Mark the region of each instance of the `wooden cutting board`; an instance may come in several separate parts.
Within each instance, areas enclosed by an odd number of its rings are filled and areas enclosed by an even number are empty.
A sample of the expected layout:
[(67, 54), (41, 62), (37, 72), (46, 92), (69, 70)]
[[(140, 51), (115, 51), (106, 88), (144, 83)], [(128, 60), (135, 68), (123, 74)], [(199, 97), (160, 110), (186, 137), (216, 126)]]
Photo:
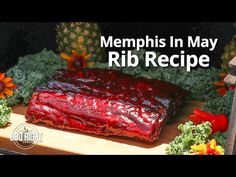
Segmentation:
[(11, 118), (11, 125), (5, 128), (0, 128), (0, 148), (4, 149), (18, 152), (26, 154), (68, 154), (82, 154), (86, 155), (99, 154), (137, 154), (135, 155), (144, 154), (151, 154), (164, 155), (169, 142), (173, 140), (179, 133), (177, 128), (179, 124), (188, 121), (188, 117), (192, 112), (193, 109), (202, 107), (203, 103), (194, 101), (190, 104), (184, 107), (176, 118), (176, 121), (170, 125), (165, 125), (162, 130), (160, 138), (156, 143), (152, 144), (147, 144), (139, 142), (134, 141), (130, 139), (121, 138), (96, 136), (77, 132), (73, 131), (65, 131), (56, 129), (49, 127), (29, 124), (37, 129), (39, 133), (42, 133), (42, 142), (40, 142), (35, 146), (31, 149), (25, 150), (18, 148), (10, 139), (11, 134), (18, 125), (25, 123), (24, 115), (27, 108), (21, 105), (13, 108), (14, 113), (12, 113)]

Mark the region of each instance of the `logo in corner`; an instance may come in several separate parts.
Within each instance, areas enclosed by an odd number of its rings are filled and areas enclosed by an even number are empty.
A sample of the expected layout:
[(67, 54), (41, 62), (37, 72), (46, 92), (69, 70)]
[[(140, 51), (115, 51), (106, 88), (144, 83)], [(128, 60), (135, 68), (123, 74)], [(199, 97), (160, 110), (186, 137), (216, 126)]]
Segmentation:
[(14, 130), (12, 134), (11, 133), (10, 141), (14, 142), (14, 143), (18, 148), (26, 150), (33, 148), (37, 143), (42, 142), (42, 133), (39, 133), (37, 129), (33, 126), (26, 124), (22, 124), (18, 126), (14, 129)]

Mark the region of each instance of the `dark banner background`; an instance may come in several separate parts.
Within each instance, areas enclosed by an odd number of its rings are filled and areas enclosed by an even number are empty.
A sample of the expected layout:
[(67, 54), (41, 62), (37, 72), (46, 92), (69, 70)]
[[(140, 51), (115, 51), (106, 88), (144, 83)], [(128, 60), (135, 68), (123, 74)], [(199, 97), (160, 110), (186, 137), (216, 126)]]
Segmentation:
[[(170, 35), (177, 37), (185, 38), (188, 34), (193, 36), (198, 35), (202, 37), (213, 38), (219, 38), (218, 44), (216, 48), (213, 52), (203, 49), (184, 49), (187, 53), (191, 53), (199, 55), (204, 53), (209, 55), (211, 58), (211, 66), (218, 67), (221, 55), (222, 55), (224, 46), (231, 40), (236, 31), (233, 26), (233, 23), (229, 22), (225, 23), (221, 22), (187, 23), (153, 23), (139, 22), (135, 23), (99, 23), (104, 36), (112, 35), (121, 38), (125, 37), (130, 38), (130, 37), (139, 38), (148, 35), (152, 36), (157, 35), (160, 37), (169, 38)], [(5, 71), (16, 63), (19, 57), (22, 56), (39, 52), (44, 48), (52, 50), (56, 52), (57, 44), (56, 46), (55, 38), (56, 34), (55, 29), (57, 23), (19, 22), (0, 22), (0, 71)], [(168, 55), (175, 53), (179, 53), (179, 49), (172, 49), (166, 48), (159, 51)]]

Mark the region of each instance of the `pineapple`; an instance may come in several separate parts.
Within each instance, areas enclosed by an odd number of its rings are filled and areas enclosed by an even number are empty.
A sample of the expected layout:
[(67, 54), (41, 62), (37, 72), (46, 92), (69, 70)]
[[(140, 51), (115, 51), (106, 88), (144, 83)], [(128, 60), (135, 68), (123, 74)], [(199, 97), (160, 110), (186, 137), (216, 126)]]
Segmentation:
[(231, 59), (236, 56), (236, 35), (235, 35), (229, 44), (225, 46), (224, 51), (224, 53), (222, 57), (222, 63), (221, 65), (223, 70), (227, 72), (229, 71), (229, 67), (228, 64)]
[(71, 54), (72, 50), (74, 50), (80, 53), (85, 50), (89, 53), (92, 54), (92, 58), (94, 58), (95, 62), (102, 62), (106, 61), (106, 58), (105, 49), (100, 47), (100, 43), (101, 31), (97, 23), (83, 22), (63, 22), (59, 24), (58, 24), (56, 28), (57, 33), (56, 40), (58, 46), (58, 50), (59, 52), (63, 52), (69, 55)]

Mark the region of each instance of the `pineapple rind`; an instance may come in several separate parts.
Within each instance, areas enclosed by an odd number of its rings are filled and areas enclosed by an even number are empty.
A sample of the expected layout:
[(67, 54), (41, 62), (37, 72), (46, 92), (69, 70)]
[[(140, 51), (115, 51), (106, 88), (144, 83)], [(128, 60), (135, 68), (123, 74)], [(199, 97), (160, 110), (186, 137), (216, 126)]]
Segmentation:
[(102, 62), (106, 61), (106, 58), (105, 49), (101, 48), (100, 45), (100, 41), (101, 31), (97, 23), (85, 22), (63, 22), (59, 24), (58, 24), (56, 28), (57, 36), (56, 35), (56, 40), (58, 47), (58, 52), (64, 52), (70, 55), (72, 50), (76, 50), (79, 54), (82, 50), (86, 49), (88, 53), (91, 53), (94, 60), (98, 62)]

